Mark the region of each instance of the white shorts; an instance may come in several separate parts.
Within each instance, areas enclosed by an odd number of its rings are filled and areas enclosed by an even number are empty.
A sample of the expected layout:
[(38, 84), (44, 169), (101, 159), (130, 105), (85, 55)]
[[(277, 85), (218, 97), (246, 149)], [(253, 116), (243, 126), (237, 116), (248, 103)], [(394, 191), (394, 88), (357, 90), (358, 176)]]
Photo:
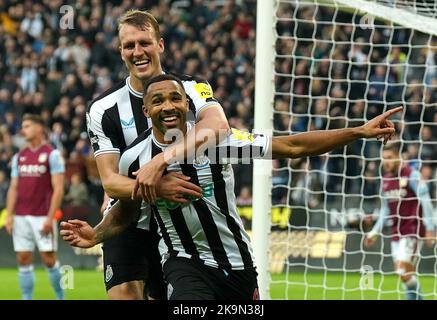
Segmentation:
[(21, 216), (14, 215), (13, 232), (13, 243), (15, 252), (19, 252), (28, 251), (33, 252), (36, 246), (40, 252), (46, 252), (57, 251), (57, 238), (58, 230), (56, 221), (53, 221), (53, 233), (46, 235), (42, 235), (42, 226), (47, 217), (45, 216), (33, 216), (29, 215)]
[(419, 255), (423, 242), (413, 237), (403, 237), (396, 241), (391, 241), (391, 251), (394, 261), (404, 262), (408, 262), (414, 264)]

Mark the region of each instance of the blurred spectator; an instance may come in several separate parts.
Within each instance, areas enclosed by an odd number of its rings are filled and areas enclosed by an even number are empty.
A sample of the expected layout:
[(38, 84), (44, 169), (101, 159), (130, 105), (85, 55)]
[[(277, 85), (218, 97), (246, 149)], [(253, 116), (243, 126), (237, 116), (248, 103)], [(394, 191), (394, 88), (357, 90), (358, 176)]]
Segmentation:
[(238, 206), (251, 206), (252, 204), (252, 194), (251, 190), (249, 186), (244, 186), (240, 191), (240, 192), (236, 199), (237, 205)]
[(5, 171), (1, 170), (0, 171), (0, 213), (6, 206), (6, 201), (9, 184), (9, 180)]
[(69, 187), (67, 192), (64, 197), (64, 201), (68, 204), (74, 207), (85, 206), (88, 202), (88, 192), (87, 188), (85, 184), (82, 180), (81, 173), (73, 173), (71, 176)]
[[(251, 130), (254, 124), (255, 54), (255, 1), (216, 1), (192, 0), (189, 7), (173, 7), (174, 1), (110, 1), (74, 0), (69, 2), (74, 8), (74, 29), (59, 29), (61, 1), (7, 1), (0, 1), (0, 130), (2, 136), (0, 169), (7, 173), (11, 155), (23, 142), (20, 132), (21, 117), (24, 112), (41, 113), (50, 129), (48, 136), (50, 142), (63, 153), (73, 173), (80, 172), (92, 196), (101, 201), (102, 191), (88, 139), (84, 137), (86, 107), (92, 99), (123, 79), (127, 73), (118, 53), (117, 19), (126, 10), (135, 7), (150, 9), (161, 22), (162, 34), (167, 46), (162, 61), (166, 71), (199, 75), (210, 80), (215, 96), (222, 104), (232, 127)], [(432, 39), (429, 47), (426, 36), (376, 21), (372, 30), (353, 27), (361, 17), (320, 5), (317, 11), (311, 6), (299, 6), (284, 2), (278, 6), (276, 31), (280, 37), (276, 40), (274, 132), (284, 134), (346, 126), (357, 126), (395, 104), (405, 104), (405, 114), (396, 123), (405, 144), (426, 142), (410, 149), (409, 159), (418, 164), (419, 159), (436, 171), (437, 107), (436, 39)], [(310, 179), (323, 181), (322, 174), (313, 176), (313, 172), (323, 171), (326, 178), (326, 191), (354, 191), (363, 184), (370, 196), (376, 187), (371, 181), (375, 171), (375, 158), (380, 156), (379, 141), (358, 141), (346, 148), (333, 152), (329, 156), (311, 157), (309, 168)], [(276, 161), (273, 173), (273, 202), (287, 202), (290, 169), (288, 161)], [(246, 195), (252, 184), (252, 165), (234, 166), (236, 177), (236, 194)], [(341, 185), (345, 173), (348, 177), (346, 187)], [(305, 170), (293, 162), (294, 169)], [(360, 185), (361, 171), (365, 177)]]

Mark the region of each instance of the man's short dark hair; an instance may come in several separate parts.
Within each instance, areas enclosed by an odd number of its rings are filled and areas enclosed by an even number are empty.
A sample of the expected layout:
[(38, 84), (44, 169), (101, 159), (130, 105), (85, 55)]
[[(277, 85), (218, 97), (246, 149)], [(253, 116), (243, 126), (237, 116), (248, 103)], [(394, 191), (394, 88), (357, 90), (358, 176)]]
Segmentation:
[(28, 114), (24, 114), (22, 118), (22, 121), (32, 121), (32, 122), (40, 125), (44, 127), (45, 127), (45, 123), (43, 119), (40, 115), (36, 114), (26, 113)]
[(143, 82), (143, 89), (144, 95), (146, 94), (148, 89), (151, 84), (155, 83), (169, 80), (172, 81), (176, 81), (179, 85), (184, 93), (185, 93), (184, 87), (181, 80), (177, 77), (173, 75), (169, 74), (160, 74), (160, 75), (153, 77)]

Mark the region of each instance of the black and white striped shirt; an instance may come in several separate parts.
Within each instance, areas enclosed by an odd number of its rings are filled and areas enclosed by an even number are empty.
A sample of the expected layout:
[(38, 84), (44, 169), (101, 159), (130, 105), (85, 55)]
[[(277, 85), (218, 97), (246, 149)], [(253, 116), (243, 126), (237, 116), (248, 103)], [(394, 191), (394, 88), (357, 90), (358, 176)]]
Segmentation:
[[(120, 154), (137, 138), (139, 134), (151, 126), (150, 119), (146, 118), (142, 110), (143, 104), (143, 94), (133, 89), (130, 84), (129, 77), (124, 80), (92, 101), (89, 106), (86, 116), (88, 133), (94, 153), (95, 157), (101, 154), (110, 153)], [(189, 106), (190, 112), (188, 118), (196, 122), (200, 112), (209, 106), (219, 103), (213, 98), (213, 92), (207, 81), (187, 75), (179, 75), (173, 74), (181, 79), (189, 101)], [(148, 225), (147, 221), (141, 221), (138, 225), (139, 228), (148, 229)], [(107, 211), (116, 201), (110, 201)]]
[[(245, 231), (237, 210), (234, 189), (234, 177), (232, 166), (224, 161), (228, 159), (230, 153), (239, 157), (243, 154), (249, 154), (254, 158), (261, 158), (267, 150), (268, 138), (262, 135), (241, 135), (239, 131), (234, 131), (227, 138), (214, 149), (220, 160), (215, 165), (210, 161), (211, 157), (203, 156), (196, 158), (193, 164), (174, 163), (168, 166), (165, 172), (179, 172), (191, 177), (190, 181), (200, 186), (203, 190), (203, 197), (199, 199), (193, 199), (189, 204), (183, 205), (158, 199), (156, 203), (151, 206), (161, 234), (167, 248), (161, 248), (161, 253), (164, 261), (172, 256), (182, 257), (199, 260), (209, 266), (218, 268), (240, 270), (254, 267), (254, 260), (249, 238)], [(135, 141), (123, 154), (120, 160), (120, 173), (127, 176), (149, 161), (156, 155), (162, 152), (168, 146), (159, 143), (154, 137), (152, 129), (148, 129), (138, 137)], [(143, 205), (143, 215), (151, 214), (148, 205)], [(190, 123), (186, 123), (189, 130), (193, 127)]]

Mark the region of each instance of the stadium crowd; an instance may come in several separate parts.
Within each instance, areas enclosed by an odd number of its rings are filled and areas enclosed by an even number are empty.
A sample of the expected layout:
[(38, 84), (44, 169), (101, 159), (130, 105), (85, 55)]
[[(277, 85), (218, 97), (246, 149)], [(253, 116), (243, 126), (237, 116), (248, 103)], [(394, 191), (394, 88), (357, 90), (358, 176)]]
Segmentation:
[[(74, 10), (61, 11), (62, 1), (0, 0), (0, 207), (4, 207), (11, 157), (24, 143), (20, 133), (21, 116), (25, 113), (38, 113), (43, 116), (49, 129), (48, 138), (65, 156), (68, 191), (65, 201), (81, 207), (92, 201), (97, 205), (102, 199), (102, 190), (86, 131), (85, 114), (88, 102), (128, 75), (118, 50), (117, 19), (125, 10), (132, 8), (149, 9), (160, 22), (166, 47), (162, 61), (166, 70), (178, 73), (196, 74), (209, 80), (214, 90), (214, 95), (221, 103), (232, 127), (251, 130), (253, 126), (255, 75), (255, 24), (256, 0), (213, 1), (191, 0), (188, 7), (179, 7), (175, 1), (114, 1), (88, 0), (66, 1)], [(412, 39), (421, 40), (420, 35), (412, 38), (406, 29), (397, 28), (392, 37), (387, 26), (380, 25), (372, 32), (347, 25), (314, 24), (315, 13), (321, 21), (352, 22), (352, 15), (344, 13), (333, 16), (335, 12), (324, 8), (315, 12), (310, 8), (296, 10), (290, 5), (281, 5), (279, 11), (276, 71), (275, 127), (278, 133), (323, 129), (358, 125), (382, 111), (382, 107), (398, 105), (402, 101), (406, 108), (401, 135), (405, 142), (405, 154), (428, 180), (435, 176), (437, 153), (437, 108), (435, 104), (437, 96), (437, 50), (408, 52)], [(290, 163), (275, 161), (273, 200), (278, 204), (288, 201), (289, 164), (300, 172), (291, 182), (293, 186), (310, 185), (312, 191), (302, 198), (297, 187), (289, 201), (307, 201), (311, 207), (319, 207), (321, 200), (318, 191), (323, 185), (323, 170), (327, 178), (327, 191), (360, 193), (362, 183), (364, 195), (378, 195), (378, 142), (360, 142), (347, 147), (346, 186), (336, 174), (343, 174), (343, 149), (330, 157), (313, 157), (309, 163), (298, 160)], [(240, 204), (251, 204), (252, 166), (235, 166), (237, 196)], [(341, 41), (333, 47), (333, 39)], [(301, 38), (296, 43), (293, 36)]]
[[(401, 105), (405, 106), (404, 113), (395, 118), (398, 136), (394, 138), (403, 140), (403, 158), (413, 167), (420, 170), (424, 179), (429, 181), (432, 199), (436, 200), (437, 138), (437, 38), (377, 20), (370, 27), (362, 16), (324, 6), (294, 6), (288, 3), (282, 3), (277, 12), (278, 19), (277, 30), (279, 38), (276, 45), (278, 55), (276, 61), (276, 81), (275, 128), (280, 132), (297, 132), (309, 130), (330, 129), (360, 125), (385, 109)], [(380, 141), (359, 141), (325, 156), (311, 158), (309, 162), (302, 158), (288, 163), (275, 163), (278, 170), (274, 175), (274, 202), (286, 202), (289, 180), (291, 187), (291, 202), (295, 205), (304, 205), (310, 208), (319, 208), (325, 203), (343, 202), (347, 193), (349, 203), (353, 205), (353, 194), (360, 202), (365, 195), (364, 208), (370, 213), (379, 205), (381, 172), (380, 165)], [(288, 178), (288, 164), (295, 169)], [(326, 191), (331, 194), (324, 198)]]

